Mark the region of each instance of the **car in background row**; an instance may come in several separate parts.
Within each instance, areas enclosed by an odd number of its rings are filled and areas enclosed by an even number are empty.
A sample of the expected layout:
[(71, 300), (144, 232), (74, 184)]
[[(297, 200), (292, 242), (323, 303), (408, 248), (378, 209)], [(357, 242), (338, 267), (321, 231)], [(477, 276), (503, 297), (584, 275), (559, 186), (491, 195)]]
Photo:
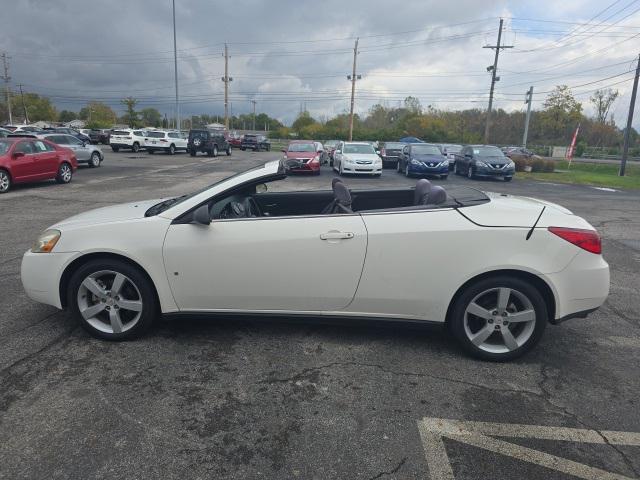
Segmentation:
[(237, 133), (238, 132), (229, 132), (226, 137), (228, 142), (231, 146), (233, 148), (240, 148), (241, 146), (243, 136), (242, 135)]
[(172, 131), (152, 130), (146, 132), (145, 141), (145, 146), (146, 150), (149, 154), (153, 154), (158, 151), (162, 151), (170, 155), (174, 155), (179, 150), (187, 151), (187, 138), (182, 132)]
[(283, 162), (288, 172), (295, 173), (312, 173), (318, 175), (320, 174), (321, 158), (323, 151), (322, 147), (316, 142), (308, 140), (299, 140), (290, 142), (287, 148), (282, 150), (284, 154)]
[(349, 174), (366, 174), (378, 177), (382, 175), (382, 160), (375, 150), (372, 144), (368, 142), (340, 142), (334, 154), (333, 170), (338, 172), (340, 175)]
[(398, 163), (398, 159), (403, 149), (406, 144), (398, 142), (385, 142), (382, 147), (380, 155), (382, 159), (383, 164), (383, 168), (396, 168)]
[(521, 147), (508, 147), (503, 149), (502, 148), (503, 153), (509, 158), (513, 160), (518, 160), (516, 159), (525, 160), (534, 160), (543, 158), (530, 151), (525, 148)]
[(228, 157), (231, 155), (231, 146), (227, 140), (223, 131), (217, 130), (203, 129), (190, 129), (187, 142), (187, 151), (191, 156), (195, 156), (199, 152), (206, 153), (208, 156), (217, 157), (219, 152), (225, 151)]
[(117, 152), (121, 149), (129, 149), (134, 152), (138, 152), (145, 147), (145, 139), (146, 133), (144, 130), (120, 129), (111, 131), (109, 142), (113, 151)]
[(488, 177), (501, 178), (506, 182), (511, 181), (515, 171), (515, 163), (506, 157), (498, 147), (489, 145), (466, 145), (456, 157), (454, 168), (455, 175), (465, 175), (471, 179), (478, 177)]
[(0, 139), (0, 193), (5, 193), (10, 190), (13, 184), (42, 181), (52, 179), (63, 184), (70, 182), (77, 167), (76, 157), (72, 151), (57, 145), (44, 139), (17, 137), (13, 138), (9, 137)]
[(397, 165), (397, 172), (404, 173), (407, 177), (432, 175), (447, 180), (449, 171), (449, 163), (447, 158), (443, 155), (438, 146), (424, 143), (411, 143), (404, 146), (399, 155)]
[(456, 154), (459, 154), (462, 149), (462, 145), (454, 144), (440, 144), (439, 147), (441, 151), (447, 158), (449, 162), (449, 169), (452, 171), (455, 163), (455, 158)]
[(38, 137), (49, 141), (59, 146), (72, 150), (78, 163), (86, 163), (91, 167), (99, 167), (104, 159), (103, 153), (100, 148), (90, 143), (83, 142), (71, 135), (54, 133), (46, 133), (48, 134), (38, 135)]
[(324, 149), (327, 154), (327, 157), (329, 165), (333, 165), (333, 159), (335, 150), (337, 146), (340, 142), (339, 140), (328, 140), (324, 142)]
[(77, 138), (81, 141), (85, 142), (90, 143), (91, 141), (90, 137), (84, 134), (77, 130), (71, 128), (65, 127), (55, 127), (51, 128), (47, 128), (41, 131), (35, 133), (59, 133), (64, 134), (71, 135)]
[(0, 128), (0, 138), (4, 138), (11, 134), (11, 131), (3, 128)]
[(264, 150), (266, 151), (270, 151), (271, 147), (270, 141), (264, 135), (250, 134), (244, 134), (241, 144), (241, 150), (245, 150), (250, 149), (256, 151)]

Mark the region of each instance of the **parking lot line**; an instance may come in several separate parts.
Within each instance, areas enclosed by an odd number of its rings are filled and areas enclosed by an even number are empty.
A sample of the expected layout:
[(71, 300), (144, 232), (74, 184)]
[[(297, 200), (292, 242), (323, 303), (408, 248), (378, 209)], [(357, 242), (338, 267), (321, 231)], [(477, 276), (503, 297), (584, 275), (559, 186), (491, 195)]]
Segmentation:
[(610, 472), (564, 458), (494, 438), (493, 437), (529, 438), (533, 439), (598, 444), (640, 446), (640, 432), (600, 431), (584, 429), (530, 425), (448, 420), (435, 418), (424, 418), (418, 425), (429, 469), (431, 480), (453, 480), (454, 477), (442, 439), (449, 438), (479, 448), (578, 477), (587, 480), (632, 480), (631, 477)]

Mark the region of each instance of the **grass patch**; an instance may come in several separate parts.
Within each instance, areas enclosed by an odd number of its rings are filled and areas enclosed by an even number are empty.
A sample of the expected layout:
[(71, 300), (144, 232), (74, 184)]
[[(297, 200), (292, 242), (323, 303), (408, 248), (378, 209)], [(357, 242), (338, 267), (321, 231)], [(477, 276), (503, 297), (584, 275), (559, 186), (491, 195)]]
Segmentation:
[(537, 173), (518, 172), (517, 176), (521, 178), (545, 181), (556, 183), (580, 184), (614, 188), (640, 189), (640, 165), (628, 162), (626, 168), (625, 177), (618, 176), (619, 164), (589, 163), (572, 162), (570, 169), (567, 161), (558, 161), (555, 166), (556, 171), (551, 173), (535, 172)]

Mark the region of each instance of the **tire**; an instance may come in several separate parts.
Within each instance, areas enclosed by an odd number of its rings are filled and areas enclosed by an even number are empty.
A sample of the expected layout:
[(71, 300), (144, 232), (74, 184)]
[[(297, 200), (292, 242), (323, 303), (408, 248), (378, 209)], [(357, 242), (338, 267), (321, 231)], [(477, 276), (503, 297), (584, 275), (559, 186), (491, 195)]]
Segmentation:
[(73, 174), (73, 172), (70, 164), (66, 162), (62, 162), (59, 167), (56, 178), (57, 183), (64, 184), (71, 182)]
[(469, 164), (467, 168), (467, 178), (470, 179), (474, 179), (475, 177), (475, 175), (473, 171), (473, 168), (471, 164)]
[(140, 148), (140, 146), (138, 142), (134, 142), (132, 146), (132, 151), (135, 153), (139, 152)]
[(229, 147), (227, 147), (226, 151), (226, 155), (229, 156), (231, 156), (232, 153), (230, 145)]
[(11, 186), (12, 183), (10, 174), (5, 170), (4, 169), (0, 169), (0, 194), (5, 193), (10, 190)]
[(150, 154), (154, 154), (155, 152), (155, 150), (153, 149), (147, 149), (147, 153)]
[[(514, 359), (524, 354), (537, 344), (545, 330), (548, 319), (547, 307), (541, 294), (531, 283), (515, 277), (502, 275), (486, 278), (468, 286), (455, 300), (448, 323), (450, 330), (466, 351), (476, 358), (493, 361), (505, 361)], [(515, 322), (516, 315), (525, 320)], [(508, 336), (503, 332), (510, 331)]]
[(448, 179), (448, 175), (442, 175), (439, 177), (443, 180), (447, 180)]
[(213, 157), (217, 157), (218, 155), (218, 149), (217, 145), (213, 145), (212, 151), (212, 155)]
[(246, 149), (247, 148), (241, 147), (241, 151), (245, 151)]
[(119, 151), (119, 147), (113, 146), (111, 147), (113, 152), (117, 152)]
[(89, 162), (89, 166), (93, 168), (98, 167), (99, 167), (101, 162), (100, 155), (98, 152), (93, 152), (91, 155)]
[(411, 176), (411, 175), (409, 171), (409, 164), (407, 163), (405, 167), (405, 169), (404, 173), (407, 178), (410, 178)]
[(504, 177), (504, 181), (506, 182), (510, 182), (512, 179), (512, 177)]
[(191, 157), (195, 157), (196, 155), (196, 151), (193, 149), (189, 151), (189, 153)]
[(176, 151), (176, 148), (174, 144), (171, 144), (168, 149), (167, 152), (169, 155), (175, 155)]
[[(138, 337), (148, 329), (157, 315), (158, 309), (156, 294), (151, 282), (143, 272), (127, 263), (116, 259), (94, 259), (79, 267), (68, 283), (67, 302), (73, 315), (84, 329), (93, 336), (102, 339), (116, 341), (128, 340)], [(120, 286), (116, 292), (110, 291), (117, 278)], [(93, 312), (94, 316), (84, 319)]]

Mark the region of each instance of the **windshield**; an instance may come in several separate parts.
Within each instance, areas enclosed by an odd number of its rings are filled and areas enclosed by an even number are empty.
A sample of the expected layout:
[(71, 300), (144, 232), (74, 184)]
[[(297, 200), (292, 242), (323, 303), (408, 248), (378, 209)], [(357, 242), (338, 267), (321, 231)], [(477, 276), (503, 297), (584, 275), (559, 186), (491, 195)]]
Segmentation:
[(491, 146), (480, 146), (478, 147), (473, 147), (473, 151), (474, 155), (481, 157), (504, 157), (503, 152), (499, 148)]
[(165, 136), (165, 132), (148, 132), (147, 135), (148, 137), (155, 138), (164, 138)]
[(345, 144), (343, 153), (348, 154), (375, 154), (373, 147), (369, 144)]
[(460, 145), (445, 145), (444, 147), (446, 152), (449, 153), (458, 153), (462, 150), (462, 146)]
[(430, 145), (413, 145), (411, 148), (411, 153), (421, 155), (442, 155), (438, 147)]
[(0, 155), (4, 154), (8, 151), (10, 144), (9, 142), (0, 140)]
[(316, 150), (315, 144), (309, 143), (293, 143), (295, 144), (290, 144), (288, 147), (288, 151), (291, 152), (315, 152)]
[(385, 149), (394, 149), (401, 150), (405, 145), (404, 143), (394, 142), (389, 142), (385, 144)]

